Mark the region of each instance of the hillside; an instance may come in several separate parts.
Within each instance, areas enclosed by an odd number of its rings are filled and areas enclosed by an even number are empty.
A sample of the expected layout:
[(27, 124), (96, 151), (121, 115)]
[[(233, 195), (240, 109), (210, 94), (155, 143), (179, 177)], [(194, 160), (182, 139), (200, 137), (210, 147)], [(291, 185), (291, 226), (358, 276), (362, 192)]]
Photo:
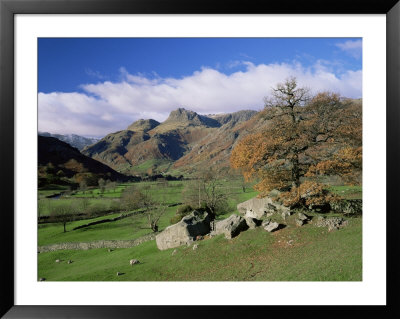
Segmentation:
[(124, 181), (127, 177), (115, 171), (106, 165), (95, 160), (80, 153), (79, 150), (53, 137), (38, 136), (38, 164), (39, 186), (43, 186), (50, 183), (69, 184), (78, 183), (84, 179), (90, 185), (96, 185), (99, 178)]
[[(171, 168), (175, 169), (183, 166), (177, 162), (196, 149), (203, 145), (209, 145), (214, 138), (223, 140), (225, 136), (236, 135), (234, 131), (239, 124), (245, 122), (255, 115), (256, 111), (244, 111), (228, 114), (204, 116), (189, 110), (180, 108), (172, 111), (166, 121), (159, 123), (154, 120), (140, 120), (133, 123), (125, 130), (109, 134), (98, 142), (83, 149), (82, 153), (95, 159), (121, 172), (128, 174), (138, 173), (142, 167), (156, 171), (165, 172)], [(228, 150), (228, 154), (236, 138), (227, 138), (222, 146), (216, 144), (217, 152)], [(207, 148), (214, 148), (213, 143)]]
[(74, 134), (69, 134), (65, 135), (59, 134), (54, 134), (46, 132), (39, 132), (38, 135), (48, 137), (53, 137), (58, 139), (71, 145), (79, 150), (81, 150), (85, 147), (95, 143), (99, 141), (99, 139), (97, 138), (90, 138)]
[[(242, 138), (249, 134), (258, 133), (268, 127), (271, 123), (265, 110), (259, 112), (247, 110), (225, 114), (200, 115), (195, 112), (181, 108), (171, 112), (167, 120), (161, 123), (154, 120), (140, 120), (133, 123), (125, 130), (109, 134), (98, 142), (83, 149), (83, 153), (109, 166), (118, 171), (128, 175), (142, 174), (167, 173), (173, 175), (189, 175), (196, 172), (200, 169), (207, 169), (211, 165), (219, 169), (229, 169), (231, 152)], [(300, 165), (308, 165), (313, 162), (313, 152), (324, 155), (328, 158), (337, 151), (341, 144), (341, 140), (333, 141), (320, 134), (317, 143), (299, 158)], [(354, 112), (361, 114), (362, 110), (362, 100), (345, 99), (337, 116), (345, 116), (344, 114)], [(328, 182), (336, 184), (343, 182), (332, 176)]]

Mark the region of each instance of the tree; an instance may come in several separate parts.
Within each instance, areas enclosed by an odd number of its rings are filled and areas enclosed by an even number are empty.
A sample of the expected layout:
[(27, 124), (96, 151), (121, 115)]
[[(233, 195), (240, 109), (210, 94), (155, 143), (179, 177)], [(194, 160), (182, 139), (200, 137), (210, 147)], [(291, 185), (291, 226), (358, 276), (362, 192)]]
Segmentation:
[(168, 206), (164, 204), (166, 203), (160, 203), (155, 207), (151, 209), (148, 209), (146, 212), (147, 217), (149, 226), (152, 230), (154, 232), (158, 232), (158, 223), (161, 217), (165, 214), (167, 207)]
[(104, 193), (105, 189), (106, 182), (105, 181), (103, 178), (100, 178), (98, 181), (98, 185), (100, 189), (100, 192), (103, 193)]
[(113, 190), (114, 193), (115, 191), (116, 186), (117, 188), (117, 183), (110, 180), (107, 180), (105, 187), (108, 190)]
[[(265, 125), (262, 130), (247, 136), (238, 143), (231, 155), (231, 167), (241, 169), (246, 179), (256, 178), (260, 181), (255, 186), (263, 196), (269, 193), (274, 188), (282, 190), (282, 197), (288, 205), (306, 205), (308, 203), (334, 199), (327, 195), (326, 188), (319, 184), (322, 175), (336, 175), (354, 177), (357, 170), (361, 170), (361, 105), (353, 101), (341, 99), (337, 94), (326, 92), (320, 93), (311, 99), (307, 88), (299, 88), (295, 78), (290, 78), (272, 90), (272, 97), (266, 100), (265, 108), (261, 115), (265, 121)], [(309, 182), (302, 186), (305, 181)]]
[(87, 214), (89, 211), (90, 202), (88, 198), (81, 198), (78, 203), (79, 205), (79, 207), (82, 212)]
[(219, 211), (224, 211), (227, 206), (227, 200), (229, 195), (226, 188), (222, 185), (222, 175), (217, 171), (213, 169), (208, 170), (202, 170), (197, 173), (197, 179), (187, 184), (182, 193), (183, 198), (185, 203), (198, 208), (204, 207), (208, 209), (213, 219)]
[(159, 203), (156, 202), (151, 195), (149, 186), (142, 187), (141, 189), (131, 186), (124, 190), (122, 197), (123, 204), (128, 210), (143, 209), (144, 213), (147, 217), (149, 227), (155, 232), (159, 231), (158, 230), (158, 223), (160, 218), (166, 211), (167, 205), (165, 204), (165, 200)]
[(77, 212), (77, 207), (73, 204), (71, 204), (63, 203), (54, 208), (50, 214), (50, 218), (52, 222), (59, 223), (63, 225), (63, 230), (64, 234), (67, 231), (66, 228), (67, 223), (73, 221), (75, 216)]
[(87, 189), (87, 184), (86, 180), (82, 179), (79, 184), (79, 188), (83, 193), (84, 195)]

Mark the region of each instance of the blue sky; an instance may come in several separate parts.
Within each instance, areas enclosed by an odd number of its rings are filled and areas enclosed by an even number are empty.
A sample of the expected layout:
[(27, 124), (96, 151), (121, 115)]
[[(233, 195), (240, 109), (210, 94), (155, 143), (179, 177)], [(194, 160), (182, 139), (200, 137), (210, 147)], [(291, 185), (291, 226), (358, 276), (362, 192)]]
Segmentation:
[(316, 91), (329, 90), (354, 98), (361, 97), (361, 80), (362, 72), (361, 39), (357, 38), (168, 38), (112, 38), (106, 39), (40, 38), (38, 44), (39, 130), (55, 133), (75, 133), (90, 136), (101, 136), (114, 131), (123, 129), (136, 119), (152, 117), (162, 122), (172, 110), (182, 106), (204, 114), (237, 111), (241, 109), (262, 109), (263, 97), (268, 95), (272, 86), (290, 76), (296, 76), (301, 84)]

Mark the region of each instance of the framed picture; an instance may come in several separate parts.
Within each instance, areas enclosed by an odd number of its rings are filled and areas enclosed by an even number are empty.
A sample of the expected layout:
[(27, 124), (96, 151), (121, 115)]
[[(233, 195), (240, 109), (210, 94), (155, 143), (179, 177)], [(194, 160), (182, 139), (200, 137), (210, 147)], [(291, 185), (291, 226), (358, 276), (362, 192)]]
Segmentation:
[[(394, 217), (398, 159), (400, 5), (394, 0), (378, 4), (374, 1), (327, 2), (316, 4), (311, 1), (262, 4), (218, 3), (173, 1), (1, 1), (1, 18), (1, 167), (3, 215), (2, 288), (1, 314), (7, 318), (32, 317), (136, 317), (183, 316), (189, 311), (195, 317), (231, 315), (241, 316), (250, 311), (310, 315), (310, 307), (336, 316), (369, 312), (386, 318), (399, 312), (395, 300)], [(183, 239), (168, 237), (182, 223), (205, 223), (208, 228)], [(349, 216), (339, 205), (362, 205), (362, 218)], [(91, 227), (102, 224), (117, 224), (106, 237), (90, 231)], [(268, 202), (271, 210), (256, 214), (257, 193)], [(260, 127), (266, 132), (259, 140), (255, 115), (274, 125)], [(228, 231), (225, 225), (235, 220), (244, 227)], [(207, 247), (226, 257), (219, 262), (217, 254), (205, 254)], [(320, 104), (332, 105), (332, 112), (320, 111)], [(123, 234), (133, 227), (140, 237)], [(312, 240), (324, 240), (324, 248), (312, 244)], [(268, 147), (275, 149), (264, 163)], [(124, 245), (145, 247), (127, 251)], [(57, 163), (60, 152), (69, 158)], [(305, 263), (304, 255), (315, 261)], [(299, 151), (299, 144), (309, 153)], [(257, 157), (263, 146), (266, 152)]]

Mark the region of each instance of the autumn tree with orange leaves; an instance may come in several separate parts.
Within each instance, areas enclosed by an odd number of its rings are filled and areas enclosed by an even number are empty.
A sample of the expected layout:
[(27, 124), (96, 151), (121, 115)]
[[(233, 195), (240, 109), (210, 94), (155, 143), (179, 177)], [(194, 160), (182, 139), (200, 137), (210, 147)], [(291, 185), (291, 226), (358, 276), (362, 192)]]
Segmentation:
[(231, 156), (231, 166), (242, 171), (247, 181), (256, 177), (259, 181), (254, 187), (260, 192), (260, 196), (265, 196), (273, 189), (281, 190), (281, 198), (286, 205), (292, 206), (305, 205), (321, 205), (337, 200), (336, 196), (330, 193), (325, 185), (320, 182), (323, 176), (339, 176), (350, 185), (360, 183), (362, 163), (362, 120), (361, 104), (349, 99), (342, 99), (337, 93), (323, 92), (311, 97), (309, 89), (298, 86), (297, 79), (289, 78), (283, 83), (278, 84), (272, 91), (271, 97), (265, 100), (265, 109), (260, 115), (265, 119), (265, 125), (263, 130), (248, 135), (241, 140), (234, 149)]

